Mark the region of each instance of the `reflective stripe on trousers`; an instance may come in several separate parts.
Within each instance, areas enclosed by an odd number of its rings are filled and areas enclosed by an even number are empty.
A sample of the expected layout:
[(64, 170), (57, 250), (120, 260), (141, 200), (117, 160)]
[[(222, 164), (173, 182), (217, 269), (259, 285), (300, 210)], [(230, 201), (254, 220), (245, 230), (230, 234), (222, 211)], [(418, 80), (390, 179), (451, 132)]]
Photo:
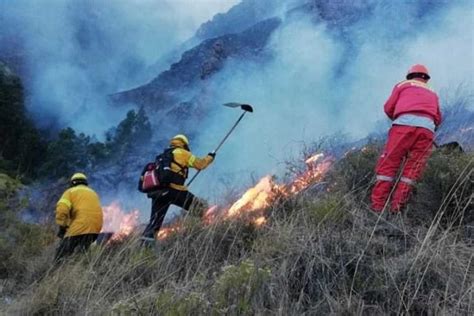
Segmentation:
[(376, 175), (376, 177), (377, 181), (381, 181), (392, 182), (394, 181), (394, 178), (389, 176), (381, 175)]
[(401, 176), (400, 181), (410, 185), (415, 185), (416, 183), (416, 181), (412, 179), (406, 177), (402, 177)]

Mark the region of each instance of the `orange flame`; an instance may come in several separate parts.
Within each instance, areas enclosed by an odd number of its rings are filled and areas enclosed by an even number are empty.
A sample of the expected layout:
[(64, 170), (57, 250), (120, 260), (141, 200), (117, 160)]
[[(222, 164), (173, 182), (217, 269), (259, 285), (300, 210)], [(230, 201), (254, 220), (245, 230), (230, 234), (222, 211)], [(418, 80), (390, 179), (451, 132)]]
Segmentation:
[[(306, 166), (306, 170), (298, 175), (294, 180), (286, 184), (278, 184), (273, 181), (272, 176), (268, 175), (264, 177), (253, 187), (249, 189), (235, 202), (228, 208), (220, 212), (218, 206), (211, 206), (204, 214), (203, 221), (206, 225), (222, 219), (226, 220), (242, 217), (258, 227), (262, 226), (267, 222), (267, 218), (264, 213), (264, 209), (268, 207), (280, 196), (287, 197), (299, 193), (313, 184), (321, 181), (335, 160), (331, 157), (327, 157), (322, 153), (318, 153), (305, 160)], [(161, 240), (166, 238), (173, 233), (178, 232), (182, 229), (182, 225), (178, 222), (171, 226), (160, 229), (157, 238)]]
[(265, 224), (267, 220), (265, 216), (261, 216), (259, 217), (252, 222), (257, 226), (261, 226)]
[(311, 164), (317, 162), (320, 158), (324, 157), (324, 154), (323, 153), (319, 153), (317, 154), (316, 154), (312, 156), (307, 159), (306, 159), (305, 163), (307, 164)]
[(246, 212), (250, 212), (264, 208), (268, 206), (270, 201), (269, 200), (272, 194), (272, 190), (273, 184), (271, 176), (265, 176), (252, 188), (246, 191), (240, 199), (238, 200), (228, 209), (226, 217), (234, 217), (238, 215)]
[(156, 239), (161, 240), (163, 240), (169, 237), (171, 234), (179, 232), (182, 228), (181, 224), (179, 223), (174, 223), (172, 226), (161, 228), (156, 236)]
[(321, 181), (324, 176), (330, 168), (334, 160), (330, 157), (325, 158), (324, 153), (318, 153), (305, 160), (306, 166), (306, 170), (300, 174), (290, 183), (281, 185), (274, 183), (271, 176), (265, 176), (253, 187), (247, 190), (240, 199), (235, 202), (226, 212), (226, 218), (232, 218), (246, 214), (250, 214), (254, 215), (253, 223), (258, 226), (263, 225), (266, 221), (266, 217), (262, 215), (262, 210), (272, 204), (280, 193), (287, 197), (298, 193), (315, 183)]
[(139, 210), (135, 209), (128, 213), (125, 213), (118, 202), (114, 201), (109, 205), (103, 207), (103, 225), (101, 233), (112, 232), (113, 234), (109, 241), (120, 241), (130, 235), (138, 225), (139, 214)]
[(325, 158), (323, 153), (321, 153), (313, 156), (306, 160), (307, 168), (304, 172), (295, 178), (291, 184), (286, 186), (286, 191), (289, 189), (290, 194), (295, 194), (300, 192), (308, 187), (313, 184), (321, 181), (324, 176), (330, 168), (334, 161), (333, 158), (329, 157)]

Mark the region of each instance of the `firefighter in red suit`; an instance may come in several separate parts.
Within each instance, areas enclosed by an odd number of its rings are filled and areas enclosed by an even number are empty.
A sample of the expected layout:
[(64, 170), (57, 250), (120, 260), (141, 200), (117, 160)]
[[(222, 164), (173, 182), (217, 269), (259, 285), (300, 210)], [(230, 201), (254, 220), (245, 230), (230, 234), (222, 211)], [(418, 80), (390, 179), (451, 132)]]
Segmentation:
[(430, 89), (427, 83), (430, 78), (428, 70), (425, 66), (417, 64), (410, 68), (405, 80), (397, 84), (394, 88), (391, 95), (384, 105), (384, 110), (387, 116), (393, 121), (384, 150), (376, 166), (376, 183), (371, 196), (372, 210), (379, 213), (384, 210), (393, 187), (398, 171), (402, 166), (401, 176), (399, 181), (394, 189), (390, 205), (390, 212), (399, 213), (406, 203), (414, 185), (421, 175), (432, 150), (435, 132), (442, 120), (438, 97), (436, 93)]

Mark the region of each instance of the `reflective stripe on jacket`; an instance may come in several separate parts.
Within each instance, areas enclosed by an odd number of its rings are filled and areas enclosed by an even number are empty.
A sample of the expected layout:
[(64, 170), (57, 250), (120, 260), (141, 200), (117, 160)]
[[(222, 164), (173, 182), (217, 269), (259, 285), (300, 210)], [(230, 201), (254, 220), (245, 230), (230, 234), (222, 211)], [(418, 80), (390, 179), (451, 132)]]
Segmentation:
[(99, 197), (95, 191), (85, 185), (78, 185), (65, 191), (57, 203), (56, 208), (56, 223), (61, 226), (69, 226), (65, 236), (66, 237), (88, 234), (97, 234), (101, 231), (103, 222), (103, 215)]
[[(173, 152), (174, 159), (176, 163), (172, 162), (171, 167), (172, 171), (177, 173), (183, 176), (186, 176), (186, 170), (183, 170), (181, 166), (188, 168), (194, 168), (198, 170), (202, 170), (209, 166), (213, 159), (211, 156), (206, 156), (202, 158), (197, 157), (187, 150), (183, 148), (183, 142), (173, 140), (171, 143), (171, 146), (177, 148)], [(180, 185), (171, 183), (170, 187), (177, 190), (186, 191), (187, 187), (184, 185)]]
[(435, 132), (436, 127), (432, 119), (427, 117), (414, 115), (412, 114), (403, 114), (398, 117), (391, 123), (394, 125), (400, 125), (418, 127), (422, 127), (427, 129), (433, 132)]
[(439, 100), (437, 94), (429, 88), (427, 84), (421, 81), (413, 79), (400, 82), (394, 88), (391, 95), (384, 105), (385, 114), (392, 120), (396, 120), (400, 115), (408, 114), (430, 118), (436, 126), (441, 125), (442, 117), (439, 105)]

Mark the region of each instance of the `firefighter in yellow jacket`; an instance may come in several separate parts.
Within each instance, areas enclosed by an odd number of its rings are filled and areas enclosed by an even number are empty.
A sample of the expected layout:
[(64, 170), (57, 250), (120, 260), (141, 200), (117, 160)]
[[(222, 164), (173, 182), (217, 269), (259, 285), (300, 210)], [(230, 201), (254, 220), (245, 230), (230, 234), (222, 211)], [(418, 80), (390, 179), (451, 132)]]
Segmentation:
[(143, 233), (142, 240), (147, 241), (153, 241), (155, 236), (158, 232), (162, 224), (168, 209), (171, 204), (178, 206), (186, 210), (194, 209), (198, 212), (202, 211), (205, 207), (205, 203), (193, 195), (184, 184), (187, 177), (189, 168), (194, 168), (198, 170), (202, 170), (209, 166), (215, 157), (215, 153), (210, 153), (203, 158), (198, 158), (190, 152), (188, 138), (184, 135), (180, 134), (173, 137), (170, 142), (170, 147), (172, 151), (173, 160), (171, 163), (170, 168), (173, 174), (173, 178), (168, 188), (158, 190), (148, 195), (152, 200), (152, 209), (149, 223)]
[(98, 235), (102, 228), (103, 220), (102, 210), (98, 194), (88, 186), (87, 177), (82, 173), (75, 173), (70, 180), (70, 188), (65, 191), (57, 203), (55, 216), (56, 222), (59, 226), (59, 231), (57, 236), (62, 239), (56, 253), (56, 261), (73, 253), (77, 250), (83, 252), (87, 250), (92, 243), (96, 240)]

